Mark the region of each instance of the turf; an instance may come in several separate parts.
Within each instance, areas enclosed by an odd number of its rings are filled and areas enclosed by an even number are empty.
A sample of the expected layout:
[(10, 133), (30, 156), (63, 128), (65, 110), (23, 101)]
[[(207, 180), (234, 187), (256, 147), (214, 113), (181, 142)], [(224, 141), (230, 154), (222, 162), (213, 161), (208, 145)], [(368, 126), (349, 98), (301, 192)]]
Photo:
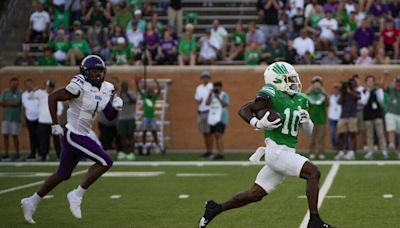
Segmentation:
[[(50, 193), (55, 198), (42, 200), (34, 217), (37, 223), (34, 227), (133, 227), (141, 228), (176, 227), (181, 228), (196, 227), (198, 219), (202, 215), (204, 202), (209, 199), (213, 199), (219, 202), (226, 200), (236, 192), (250, 188), (261, 166), (156, 166), (113, 166), (112, 172), (161, 171), (165, 173), (155, 177), (103, 177), (86, 193), (82, 207), (84, 219), (80, 220), (74, 219), (67, 208), (66, 193), (78, 185), (83, 175), (73, 177)], [(398, 222), (397, 214), (399, 202), (397, 195), (400, 191), (400, 183), (398, 179), (398, 165), (377, 166), (373, 165), (356, 166), (342, 165), (339, 170), (328, 195), (345, 195), (346, 199), (325, 199), (321, 209), (321, 214), (328, 221), (339, 227), (396, 227)], [(305, 180), (293, 178), (288, 178), (275, 192), (258, 203), (224, 213), (217, 217), (209, 227), (235, 228), (244, 227), (298, 227), (307, 211), (307, 200), (297, 196), (305, 195)], [(19, 202), (21, 198), (31, 195), (38, 186), (0, 194), (0, 203), (1, 227), (32, 227), (24, 222)], [(56, 166), (24, 166), (20, 167), (10, 166), (0, 166), (0, 173), (9, 172), (51, 172), (55, 170)], [(35, 177), (23, 178), (12, 178), (0, 177), (0, 191), (4, 189), (38, 181), (44, 179)], [(223, 176), (201, 177), (177, 177), (176, 173), (200, 173), (223, 174)], [(330, 165), (321, 165), (320, 168), (323, 175), (322, 184), (331, 167)], [(393, 199), (383, 199), (381, 194), (395, 194)], [(186, 194), (190, 197), (182, 200), (177, 197), (182, 194)], [(121, 195), (121, 199), (110, 199), (110, 195)], [(88, 168), (80, 165), (79, 170)]]

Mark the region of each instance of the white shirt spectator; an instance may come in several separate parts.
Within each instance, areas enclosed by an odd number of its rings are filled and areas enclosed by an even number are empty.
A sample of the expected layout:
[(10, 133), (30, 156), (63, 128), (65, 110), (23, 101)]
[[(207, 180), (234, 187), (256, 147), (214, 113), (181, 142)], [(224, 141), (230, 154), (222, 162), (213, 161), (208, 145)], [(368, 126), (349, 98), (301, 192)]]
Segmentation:
[(204, 112), (209, 110), (209, 106), (205, 104), (210, 93), (213, 88), (213, 85), (210, 81), (209, 83), (205, 85), (203, 84), (199, 84), (201, 85), (197, 86), (195, 94), (195, 100), (200, 101), (201, 101), (198, 107), (198, 111), (200, 112)]
[(261, 30), (257, 29), (256, 28), (255, 33), (253, 33), (247, 32), (246, 37), (246, 43), (248, 43), (255, 42), (256, 44), (261, 46), (265, 44), (265, 38), (264, 34)]
[[(52, 123), (52, 119), (50, 113), (48, 103), (48, 97), (49, 95), (46, 90), (38, 90), (34, 92), (33, 97), (38, 100), (39, 104), (39, 115), (38, 122), (44, 124), (50, 124)], [(59, 101), (58, 103), (57, 101), (57, 115), (59, 116), (62, 114), (63, 110), (63, 103)]]
[(217, 54), (217, 50), (221, 49), (220, 44), (215, 38), (210, 37), (210, 39), (205, 38), (207, 37), (203, 37), (199, 40), (201, 41), (200, 53), (199, 53), (204, 59), (208, 60), (212, 58), (215, 58)]
[(65, 0), (65, 9), (69, 9), (70, 7), (70, 11), (80, 11), (81, 9), (81, 1), (77, 0)]
[(348, 14), (350, 15), (351, 12), (356, 12), (356, 5), (353, 3), (346, 3), (345, 6), (345, 8)]
[[(360, 101), (364, 106), (367, 105), (368, 102), (370, 98), (371, 92), (369, 90), (365, 90), (365, 91), (361, 97)], [(380, 88), (375, 91), (377, 99), (378, 102), (382, 104), (384, 103), (384, 93), (382, 88)]]
[(22, 103), (25, 110), (25, 117), (30, 121), (37, 121), (39, 116), (39, 101), (33, 97), (34, 91), (28, 92), (29, 91), (25, 91), (22, 95)]
[(303, 56), (307, 51), (313, 54), (315, 50), (315, 46), (313, 40), (308, 37), (307, 36), (304, 40), (302, 37), (296, 37), (293, 43), (293, 47), (295, 48), (298, 55)]
[(215, 39), (219, 42), (221, 47), (224, 45), (224, 41), (225, 37), (229, 34), (228, 33), (224, 27), (222, 26), (218, 26), (217, 30), (211, 29), (211, 37)]
[(338, 24), (336, 20), (337, 19), (331, 18), (332, 19), (324, 18), (318, 22), (318, 27), (322, 28), (321, 29), (321, 31), (320, 38), (333, 41), (335, 37), (334, 30), (335, 32), (338, 28)]
[(50, 18), (49, 14), (45, 11), (42, 11), (40, 12), (37, 11), (33, 13), (30, 18), (30, 22), (32, 22), (32, 27), (34, 31), (40, 32), (44, 32), (47, 28), (48, 23), (50, 23)]
[(138, 48), (140, 43), (143, 42), (144, 38), (143, 37), (143, 32), (142, 32), (138, 30), (134, 31), (131, 29), (126, 32), (126, 36), (128, 40), (129, 43), (134, 45), (135, 48)]
[(328, 118), (331, 120), (339, 120), (340, 118), (341, 113), (342, 109), (341, 105), (338, 104), (339, 95), (331, 95), (329, 98), (329, 99)]
[(373, 64), (373, 59), (369, 56), (365, 57), (359, 56), (361, 57), (358, 57), (355, 63), (355, 65), (369, 65)]

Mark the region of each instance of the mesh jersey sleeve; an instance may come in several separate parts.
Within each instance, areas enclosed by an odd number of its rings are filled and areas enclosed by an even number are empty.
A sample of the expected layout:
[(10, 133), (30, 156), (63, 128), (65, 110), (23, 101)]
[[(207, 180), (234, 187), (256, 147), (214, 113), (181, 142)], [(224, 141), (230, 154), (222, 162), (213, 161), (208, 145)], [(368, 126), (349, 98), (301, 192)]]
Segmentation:
[(70, 93), (74, 95), (79, 95), (82, 90), (83, 90), (84, 80), (85, 80), (82, 75), (76, 75), (70, 82), (66, 87), (65, 89)]
[(299, 93), (299, 97), (300, 95), (302, 99), (301, 98), (301, 103), (300, 105), (302, 109), (304, 109), (308, 110), (309, 108), (309, 103), (307, 95), (302, 93)]
[(275, 97), (276, 91), (275, 93), (276, 89), (275, 86), (269, 83), (267, 84), (265, 84), (258, 92), (256, 98), (256, 100), (271, 99)]

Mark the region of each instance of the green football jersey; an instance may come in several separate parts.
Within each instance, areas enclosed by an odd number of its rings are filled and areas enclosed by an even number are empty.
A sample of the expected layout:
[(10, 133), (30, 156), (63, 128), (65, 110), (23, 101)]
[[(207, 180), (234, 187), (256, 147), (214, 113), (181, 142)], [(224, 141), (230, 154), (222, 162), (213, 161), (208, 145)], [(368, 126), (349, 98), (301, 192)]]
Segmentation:
[(297, 138), (299, 129), (300, 114), (299, 109), (308, 109), (308, 100), (305, 94), (301, 93), (298, 93), (292, 96), (286, 93), (279, 90), (272, 84), (269, 83), (264, 85), (264, 87), (258, 92), (269, 96), (272, 100), (272, 109), (280, 114), (281, 118), (282, 125), (278, 128), (271, 130), (265, 130), (264, 133), (265, 138), (269, 138), (276, 142), (279, 145), (285, 145), (291, 148), (296, 148), (298, 140)]

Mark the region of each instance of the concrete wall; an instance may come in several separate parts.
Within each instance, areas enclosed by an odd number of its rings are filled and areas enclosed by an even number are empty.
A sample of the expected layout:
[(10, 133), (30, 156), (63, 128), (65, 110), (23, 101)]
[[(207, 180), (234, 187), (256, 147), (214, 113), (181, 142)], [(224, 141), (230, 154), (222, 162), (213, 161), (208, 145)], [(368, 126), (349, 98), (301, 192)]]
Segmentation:
[[(221, 80), (224, 84), (224, 90), (229, 93), (231, 99), (230, 112), (230, 122), (227, 128), (224, 140), (226, 150), (236, 151), (251, 150), (263, 144), (262, 133), (254, 131), (251, 127), (240, 119), (237, 112), (241, 105), (254, 98), (256, 93), (263, 84), (263, 76), (264, 66), (228, 66), (166, 67), (159, 66), (147, 68), (148, 78), (165, 78), (172, 79), (169, 96), (169, 106), (166, 118), (172, 122), (166, 129), (166, 135), (170, 136), (172, 140), (167, 144), (170, 149), (187, 151), (196, 150), (203, 150), (203, 141), (201, 135), (197, 132), (196, 121), (196, 105), (193, 98), (195, 89), (199, 82), (199, 75), (204, 70), (209, 70), (214, 81)], [(307, 89), (313, 76), (318, 75), (323, 77), (327, 91), (331, 91), (332, 85), (348, 78), (356, 73), (363, 77), (370, 74), (375, 75), (380, 80), (391, 82), (395, 75), (400, 74), (400, 66), (374, 66), (362, 67), (337, 65), (339, 66), (296, 66), (303, 84), (303, 90)], [(42, 85), (45, 80), (50, 79), (57, 81), (57, 87), (65, 86), (74, 74), (78, 72), (78, 67), (30, 67), (26, 68), (10, 67), (0, 68), (0, 89), (2, 90), (8, 86), (8, 82), (11, 77), (19, 77), (21, 88), (25, 79), (30, 78), (34, 79), (37, 85)], [(109, 67), (107, 77), (116, 76), (123, 80), (132, 81), (134, 75), (142, 75), (143, 67)], [(299, 142), (299, 148), (305, 150), (308, 146), (308, 138), (300, 134)], [(28, 145), (28, 137), (24, 128), (21, 139), (22, 148), (26, 149)], [(326, 141), (329, 146), (327, 135)], [(0, 142), (1, 148), (4, 143)]]

